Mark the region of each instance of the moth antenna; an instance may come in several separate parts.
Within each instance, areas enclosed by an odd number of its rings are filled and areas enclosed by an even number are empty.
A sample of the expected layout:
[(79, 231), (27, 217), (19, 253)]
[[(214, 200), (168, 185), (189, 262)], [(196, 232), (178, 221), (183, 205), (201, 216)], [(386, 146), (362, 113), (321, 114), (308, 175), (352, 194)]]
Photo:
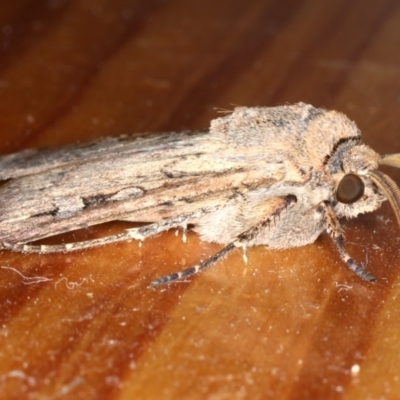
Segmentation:
[(378, 162), (382, 165), (386, 165), (395, 167), (400, 168), (400, 153), (396, 154), (390, 154), (382, 156), (380, 161)]
[[(370, 177), (375, 184), (384, 192), (396, 216), (396, 218), (400, 226), (400, 190), (396, 183), (389, 177), (385, 174), (379, 171), (375, 170), (370, 173)], [(394, 155), (399, 163), (400, 168), (400, 154), (396, 154), (398, 155)], [(386, 164), (389, 165), (394, 165), (392, 164)]]

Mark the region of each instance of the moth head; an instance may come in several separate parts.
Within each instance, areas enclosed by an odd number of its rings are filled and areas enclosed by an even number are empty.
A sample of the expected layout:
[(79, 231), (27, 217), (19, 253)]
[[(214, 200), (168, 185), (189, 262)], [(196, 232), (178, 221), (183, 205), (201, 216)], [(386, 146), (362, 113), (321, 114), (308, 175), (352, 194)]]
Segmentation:
[(337, 185), (335, 195), (337, 202), (336, 206), (338, 214), (349, 217), (357, 216), (360, 213), (372, 211), (379, 207), (382, 201), (386, 198), (391, 205), (400, 226), (400, 190), (396, 183), (388, 176), (377, 169), (378, 165), (388, 165), (400, 168), (400, 154), (380, 156), (367, 146), (361, 145), (353, 147), (342, 160), (342, 170)]

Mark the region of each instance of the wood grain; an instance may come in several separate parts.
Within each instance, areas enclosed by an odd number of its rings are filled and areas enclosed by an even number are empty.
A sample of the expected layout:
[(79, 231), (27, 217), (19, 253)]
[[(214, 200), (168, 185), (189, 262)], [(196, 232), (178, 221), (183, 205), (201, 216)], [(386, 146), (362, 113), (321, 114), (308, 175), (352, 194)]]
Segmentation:
[[(400, 319), (399, 228), (387, 203), (378, 212), (343, 222), (350, 253), (379, 279), (375, 286), (361, 281), (343, 266), (329, 238), (323, 235), (313, 245), (277, 252), (259, 246), (248, 251), (249, 262), (245, 265), (239, 250), (199, 277), (156, 290), (146, 288), (154, 278), (192, 265), (216, 252), (220, 246), (202, 242), (191, 232), (185, 244), (180, 233), (171, 231), (143, 243), (122, 243), (75, 253), (54, 255), (26, 255), (2, 251), (0, 257), (0, 399), (345, 399), (398, 399), (400, 391)], [(400, 3), (394, 0), (317, 1), (233, 0), (190, 2), (183, 0), (95, 0), (88, 2), (58, 0), (0, 1), (0, 149), (3, 154), (30, 147), (59, 145), (125, 133), (205, 128), (221, 109), (232, 109), (233, 105), (268, 106), (302, 101), (344, 112), (362, 128), (365, 142), (381, 153), (400, 152), (399, 118), (400, 70)], [(112, 234), (128, 226), (118, 222), (52, 239), (54, 243)], [(400, 172), (389, 168), (384, 170), (400, 183)]]

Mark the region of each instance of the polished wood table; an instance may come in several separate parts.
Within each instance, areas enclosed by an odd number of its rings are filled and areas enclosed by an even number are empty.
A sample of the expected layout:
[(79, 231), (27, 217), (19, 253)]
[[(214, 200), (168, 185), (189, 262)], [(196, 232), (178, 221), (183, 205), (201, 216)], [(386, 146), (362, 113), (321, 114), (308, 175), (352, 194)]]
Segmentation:
[[(125, 242), (67, 254), (31, 255), (5, 251), (0, 252), (0, 399), (352, 399), (400, 399), (400, 230), (388, 203), (377, 211), (343, 223), (349, 252), (377, 277), (377, 284), (364, 283), (345, 267), (326, 233), (311, 245), (277, 252), (260, 246), (249, 249), (247, 265), (238, 250), (206, 272), (189, 280), (153, 290), (147, 287), (153, 278), (194, 265), (219, 250), (220, 245), (203, 242), (192, 232), (184, 244), (181, 232), (170, 231), (143, 242)], [(219, 116), (218, 109), (230, 110), (235, 106), (273, 106), (300, 101), (346, 113), (362, 129), (364, 141), (380, 153), (400, 152), (400, 2), (392, 0), (321, 1), (317, 0), (223, 0), (219, 1), (111, 0), (76, 1), (59, 0), (0, 1), (0, 152), (5, 154), (32, 147), (52, 146), (129, 133), (207, 128), (210, 120)], [(101, 237), (122, 231), (132, 224), (113, 222), (48, 240), (49, 244)], [(388, 167), (384, 170), (400, 183), (400, 172)]]

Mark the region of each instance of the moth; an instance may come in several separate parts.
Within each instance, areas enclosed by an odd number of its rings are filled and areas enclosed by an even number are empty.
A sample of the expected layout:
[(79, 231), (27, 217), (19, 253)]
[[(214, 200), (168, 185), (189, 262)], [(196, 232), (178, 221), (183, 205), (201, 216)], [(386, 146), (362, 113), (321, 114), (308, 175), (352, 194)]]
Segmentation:
[[(372, 282), (376, 279), (348, 254), (339, 220), (377, 209), (385, 199), (389, 201), (400, 224), (400, 190), (392, 179), (378, 170), (379, 163), (400, 167), (400, 154), (381, 156), (361, 142), (361, 134), (356, 125), (343, 114), (299, 103), (276, 107), (236, 108), (233, 112), (212, 121), (209, 130), (193, 132), (173, 132), (134, 136), (113, 137), (94, 142), (63, 147), (56, 149), (28, 150), (0, 157), (0, 179), (4, 182), (0, 188), (0, 249), (42, 253), (74, 251), (126, 240), (143, 240), (170, 229), (191, 227), (203, 240), (223, 244), (222, 249), (197, 265), (153, 281), (153, 287), (182, 279), (204, 270), (239, 248), (245, 251), (248, 246), (265, 245), (273, 249), (284, 249), (313, 243), (321, 233), (327, 232), (335, 244), (340, 257), (354, 273), (364, 280)], [(58, 245), (34, 245), (36, 240), (114, 220), (140, 222), (145, 224), (117, 234), (98, 239)]]

